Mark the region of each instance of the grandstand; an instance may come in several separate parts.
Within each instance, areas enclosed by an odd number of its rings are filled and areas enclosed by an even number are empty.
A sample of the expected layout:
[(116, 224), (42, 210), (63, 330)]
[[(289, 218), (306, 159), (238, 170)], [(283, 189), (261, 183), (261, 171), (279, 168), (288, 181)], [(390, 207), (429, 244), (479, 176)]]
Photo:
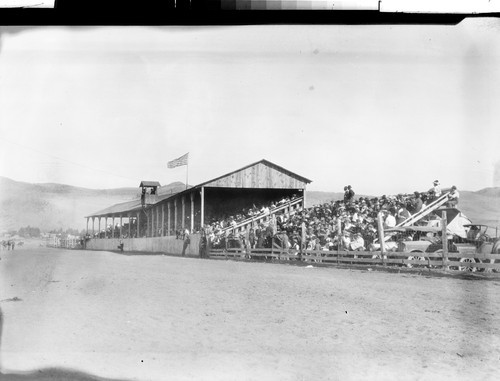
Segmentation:
[(107, 250), (116, 250), (122, 243), (124, 251), (167, 252), (174, 255), (182, 251), (182, 240), (177, 239), (181, 230), (188, 229), (192, 234), (188, 254), (197, 254), (200, 229), (213, 221), (225, 217), (235, 215), (241, 210), (254, 208), (260, 205), (267, 205), (284, 199), (291, 200), (268, 212), (240, 222), (236, 228), (242, 230), (248, 225), (269, 217), (276, 213), (288, 213), (305, 207), (305, 187), (312, 181), (264, 159), (195, 186), (173, 195), (159, 195), (157, 191), (160, 183), (147, 181), (140, 182), (144, 197), (133, 201), (117, 204), (87, 216), (87, 231), (89, 238), (86, 243), (86, 249)]

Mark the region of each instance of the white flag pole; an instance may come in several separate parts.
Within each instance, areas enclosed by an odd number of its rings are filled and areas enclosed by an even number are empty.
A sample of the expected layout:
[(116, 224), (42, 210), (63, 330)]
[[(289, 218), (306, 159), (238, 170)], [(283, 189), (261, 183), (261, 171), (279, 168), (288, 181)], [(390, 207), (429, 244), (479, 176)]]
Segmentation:
[(186, 167), (186, 191), (188, 188), (188, 174), (189, 158), (189, 153), (187, 154)]

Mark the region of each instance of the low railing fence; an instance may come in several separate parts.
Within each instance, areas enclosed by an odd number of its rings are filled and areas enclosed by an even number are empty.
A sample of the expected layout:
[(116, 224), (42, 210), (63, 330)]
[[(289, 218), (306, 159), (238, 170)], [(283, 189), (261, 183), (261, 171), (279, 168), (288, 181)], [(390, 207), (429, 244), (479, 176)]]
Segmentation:
[(46, 239), (46, 246), (48, 247), (59, 248), (66, 248), (71, 249), (80, 248), (81, 246), (81, 239), (77, 238), (63, 238), (54, 237)]
[(255, 216), (249, 217), (239, 222), (235, 225), (226, 227), (220, 230), (223, 232), (230, 231), (234, 233), (241, 233), (250, 225), (258, 224), (267, 219), (272, 217), (280, 212), (292, 211), (300, 208), (303, 202), (303, 197), (298, 197), (288, 202), (270, 209), (270, 213), (261, 213)]
[(269, 248), (259, 249), (231, 248), (227, 249), (211, 249), (209, 253), (210, 258), (221, 259), (248, 260), (293, 261), (330, 265), (393, 266), (401, 266), (413, 268), (444, 269), (454, 271), (493, 271), (500, 272), (500, 254), (466, 253), (448, 253), (445, 258), (441, 252), (425, 253), (387, 252), (383, 255), (379, 252), (359, 251), (335, 251), (313, 250), (302, 250)]

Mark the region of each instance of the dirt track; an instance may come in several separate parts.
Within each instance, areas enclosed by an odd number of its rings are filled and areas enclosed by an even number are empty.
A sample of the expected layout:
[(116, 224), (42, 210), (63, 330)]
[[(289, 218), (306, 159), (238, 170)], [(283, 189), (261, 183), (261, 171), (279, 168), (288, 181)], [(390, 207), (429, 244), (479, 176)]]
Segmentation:
[(500, 363), (500, 280), (481, 281), (370, 271), (304, 267), (263, 263), (247, 263), (161, 256), (127, 256), (104, 252), (84, 252), (41, 248), (0, 253), (0, 305), (4, 320), (0, 354), (2, 374), (36, 370), (48, 367), (68, 368), (103, 377), (145, 380), (316, 380), (403, 379), (496, 380)]

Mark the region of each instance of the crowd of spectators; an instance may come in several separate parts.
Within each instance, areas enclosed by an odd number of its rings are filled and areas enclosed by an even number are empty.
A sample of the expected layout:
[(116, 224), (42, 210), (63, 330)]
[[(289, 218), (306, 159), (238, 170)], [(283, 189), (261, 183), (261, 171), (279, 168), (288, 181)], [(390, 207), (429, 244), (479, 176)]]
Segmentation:
[[(315, 250), (347, 250), (358, 251), (373, 250), (373, 243), (378, 237), (378, 216), (381, 211), (384, 229), (394, 227), (422, 209), (424, 205), (430, 203), (442, 194), (437, 180), (428, 192), (415, 192), (411, 194), (400, 194), (392, 196), (370, 197), (360, 197), (355, 199), (353, 190), (351, 186), (346, 186), (343, 200), (332, 201), (304, 209), (294, 210), (289, 214), (284, 212), (276, 214), (276, 218), (262, 219), (263, 221), (249, 228), (242, 233), (233, 234), (230, 229), (222, 229), (227, 226), (236, 225), (251, 214), (236, 215), (226, 220), (213, 222), (207, 230), (207, 234), (215, 247), (224, 247), (270, 248), (273, 244), (278, 247), (299, 250), (302, 242), (302, 226), (304, 226), (304, 249)], [(275, 205), (271, 204), (269, 208), (256, 208), (251, 212), (259, 216), (265, 213), (269, 214)], [(450, 201), (454, 207), (458, 201), (458, 192), (452, 193), (457, 189), (453, 186)]]

